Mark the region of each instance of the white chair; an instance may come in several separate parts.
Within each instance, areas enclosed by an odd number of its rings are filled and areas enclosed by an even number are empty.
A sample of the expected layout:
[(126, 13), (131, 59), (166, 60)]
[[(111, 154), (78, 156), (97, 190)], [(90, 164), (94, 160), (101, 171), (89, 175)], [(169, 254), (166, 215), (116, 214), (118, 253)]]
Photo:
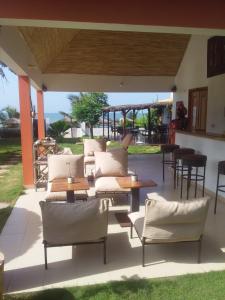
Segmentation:
[(87, 165), (94, 165), (95, 163), (95, 158), (94, 154), (96, 151), (99, 152), (105, 152), (106, 150), (106, 140), (104, 139), (85, 139), (83, 140), (84, 146), (84, 163), (85, 175), (87, 171)]
[(40, 204), (42, 216), (44, 253), (45, 261), (45, 269), (48, 269), (47, 256), (47, 247), (56, 247), (72, 245), (93, 244), (103, 244), (104, 264), (106, 264), (106, 245), (108, 222), (108, 199), (96, 199), (91, 201), (77, 203), (47, 202), (41, 201)]
[(199, 243), (198, 260), (200, 264), (201, 254), (201, 242), (208, 210), (209, 202), (207, 197), (203, 198), (181, 202), (153, 200), (147, 199), (145, 206), (145, 213), (135, 212), (128, 215), (131, 222), (131, 239), (133, 226), (134, 227), (142, 244), (142, 266), (145, 266), (145, 245), (159, 244), (164, 243), (191, 242), (195, 242)]
[[(48, 178), (47, 193), (45, 199), (45, 200), (52, 201), (66, 201), (67, 195), (66, 197), (66, 192), (51, 192), (51, 188), (52, 182), (55, 179), (62, 178), (66, 178), (70, 175), (73, 177), (84, 177), (84, 156), (82, 155), (49, 155), (48, 158)], [(88, 195), (86, 191), (78, 191), (80, 192), (75, 192), (75, 196), (77, 200), (87, 200)]]
[(115, 196), (115, 194), (125, 194), (126, 196), (130, 193), (130, 189), (125, 189), (120, 187), (116, 179), (118, 177), (128, 176), (128, 155), (127, 151), (122, 148), (118, 149), (113, 149), (112, 151), (104, 152), (95, 152), (95, 190), (98, 197), (104, 194), (111, 197)]

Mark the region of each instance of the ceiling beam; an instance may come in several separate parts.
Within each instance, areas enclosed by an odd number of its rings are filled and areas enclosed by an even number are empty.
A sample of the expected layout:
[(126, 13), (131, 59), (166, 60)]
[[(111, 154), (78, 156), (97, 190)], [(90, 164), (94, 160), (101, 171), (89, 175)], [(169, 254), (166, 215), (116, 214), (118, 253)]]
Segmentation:
[(159, 1), (151, 0), (122, 0), (106, 1), (100, 0), (70, 1), (34, 0), (22, 0), (18, 1), (12, 0), (8, 0), (1, 4), (0, 18), (5, 19), (53, 21), (89, 23), (121, 24), (151, 26), (178, 27), (188, 28), (225, 29), (225, 20), (224, 16), (225, 6), (225, 2), (220, 0), (208, 1), (185, 0), (181, 1), (176, 0), (172, 1), (158, 0)]
[(145, 32), (160, 33), (183, 34), (194, 35), (203, 35), (210, 36), (214, 35), (221, 36), (225, 36), (225, 29), (215, 28), (190, 27), (174, 26), (145, 25), (118, 24), (83, 22), (61, 21), (42, 20), (22, 19), (16, 19), (0, 18), (0, 25), (5, 26), (19, 26), (40, 27), (72, 29), (96, 30), (117, 31)]
[(65, 74), (43, 74), (43, 82), (47, 87), (49, 91), (61, 91), (94, 92), (170, 92), (172, 87), (174, 84), (174, 76), (111, 76), (97, 75), (93, 75)]

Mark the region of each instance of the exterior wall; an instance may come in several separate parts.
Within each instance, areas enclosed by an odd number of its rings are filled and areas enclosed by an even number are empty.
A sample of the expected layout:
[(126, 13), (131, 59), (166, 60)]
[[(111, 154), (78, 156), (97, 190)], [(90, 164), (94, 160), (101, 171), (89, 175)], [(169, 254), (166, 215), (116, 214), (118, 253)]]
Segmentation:
[[(71, 130), (68, 130), (66, 135), (64, 136), (67, 138), (76, 137), (82, 137), (86, 135), (90, 135), (89, 127), (84, 130), (81, 128), (72, 128), (72, 132), (71, 134)], [(95, 137), (99, 137), (103, 135), (103, 128), (93, 128), (93, 133)], [(107, 137), (108, 131), (106, 127), (105, 130), (105, 137)], [(109, 133), (111, 138), (113, 135), (110, 128)]]
[(207, 189), (208, 189), (213, 192), (217, 191), (216, 190), (217, 172), (218, 165), (218, 162), (224, 160), (225, 146), (225, 140), (223, 141), (212, 139), (206, 137), (202, 137), (191, 135), (179, 133), (176, 133), (176, 144), (181, 145), (179, 146), (193, 148), (198, 152), (202, 154), (207, 155), (206, 181), (205, 185)]
[[(183, 59), (180, 66), (179, 70), (175, 79), (175, 83), (177, 87), (177, 91), (174, 95), (174, 102), (181, 100), (183, 101), (186, 107), (188, 107), (188, 90), (190, 89), (202, 87), (208, 87), (208, 98), (207, 121), (207, 132), (222, 134), (225, 133), (225, 118), (224, 114), (225, 104), (225, 91), (224, 87), (225, 81), (225, 75), (220, 75), (209, 78), (207, 78), (207, 43), (208, 37), (204, 36), (192, 36)], [(173, 113), (173, 119), (175, 116), (175, 106), (174, 104)]]

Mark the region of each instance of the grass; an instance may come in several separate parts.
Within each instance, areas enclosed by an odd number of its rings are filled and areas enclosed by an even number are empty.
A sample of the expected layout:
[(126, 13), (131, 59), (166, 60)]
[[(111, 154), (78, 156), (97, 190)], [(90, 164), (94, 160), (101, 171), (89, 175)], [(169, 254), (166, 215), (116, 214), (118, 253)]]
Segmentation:
[[(130, 145), (128, 149), (128, 153), (131, 155), (132, 154), (152, 154), (159, 153), (160, 151), (160, 146), (148, 145)], [(67, 142), (63, 142), (59, 144), (62, 147), (67, 147), (71, 148), (72, 152), (75, 154), (82, 154), (83, 152), (83, 143), (79, 142), (81, 143), (68, 142), (67, 140)], [(106, 148), (110, 149), (114, 148), (121, 147), (120, 143), (112, 141), (110, 145)]]
[(21, 154), (21, 149), (20, 140), (16, 138), (10, 138), (6, 139), (0, 139), (0, 164), (2, 164), (10, 158), (11, 156)]
[[(22, 174), (22, 167), (21, 162), (17, 163), (17, 164), (9, 166), (7, 172), (3, 174), (0, 178), (0, 203), (8, 203), (8, 206), (0, 209), (0, 232), (1, 232), (11, 212), (16, 200), (23, 191)], [(14, 155), (20, 155), (21, 151), (20, 142), (18, 139), (2, 139), (0, 142), (0, 164), (8, 163), (6, 161)]]
[(38, 292), (18, 295), (6, 295), (4, 299), (7, 300), (54, 300), (107, 300), (118, 300), (125, 299), (132, 300), (136, 299), (141, 300), (225, 300), (225, 271), (221, 272), (211, 272), (202, 274), (188, 275), (164, 279), (140, 280), (127, 280), (119, 282), (112, 282), (104, 284), (90, 286), (76, 287), (57, 289), (46, 290)]

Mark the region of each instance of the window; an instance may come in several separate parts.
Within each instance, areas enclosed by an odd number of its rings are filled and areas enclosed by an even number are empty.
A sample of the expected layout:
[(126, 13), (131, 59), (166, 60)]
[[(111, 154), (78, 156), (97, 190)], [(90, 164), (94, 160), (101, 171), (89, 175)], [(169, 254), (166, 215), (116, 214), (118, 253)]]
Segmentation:
[(189, 130), (194, 131), (200, 131), (205, 132), (206, 130), (207, 109), (208, 88), (206, 87), (204, 88), (200, 88), (189, 90), (189, 101), (188, 110)]

